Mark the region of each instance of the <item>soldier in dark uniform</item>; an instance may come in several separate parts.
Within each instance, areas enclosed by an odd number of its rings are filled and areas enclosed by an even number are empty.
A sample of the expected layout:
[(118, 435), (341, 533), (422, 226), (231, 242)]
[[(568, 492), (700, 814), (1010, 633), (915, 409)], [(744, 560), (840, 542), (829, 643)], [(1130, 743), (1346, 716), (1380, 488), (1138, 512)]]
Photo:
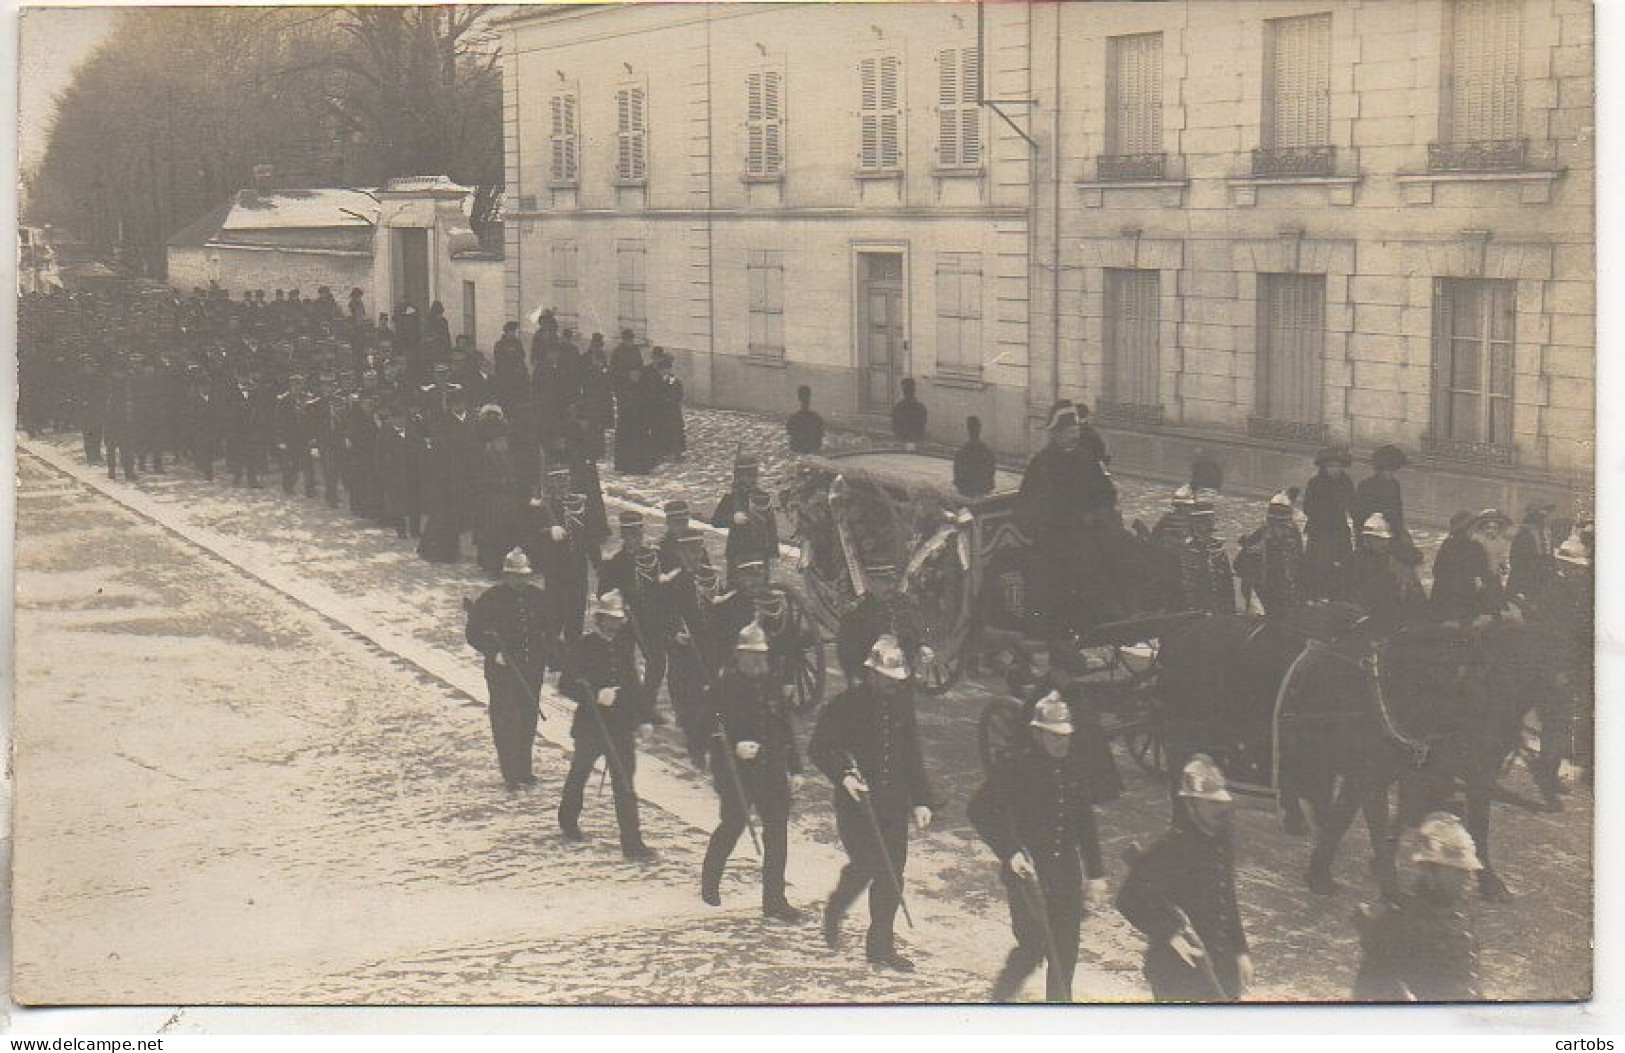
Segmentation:
[(384, 421), (378, 432), (374, 452), (374, 477), (378, 504), (375, 509), (376, 521), (381, 525), (394, 529), (398, 538), (408, 538), (409, 497), (412, 467), (411, 448), (414, 439), (409, 427), (409, 410), (403, 398), (397, 395), (388, 402), (384, 415)]
[(659, 555), (657, 549), (646, 542), (642, 514), (625, 509), (619, 516), (620, 548), (601, 565), (596, 588), (600, 596), (611, 590), (618, 591), (625, 601), (632, 634), (643, 660), (643, 684), (649, 696), (650, 709), (657, 722), (663, 722), (655, 713), (655, 701), (667, 670), (667, 622), (665, 608), (658, 589)]
[(377, 371), (369, 369), (362, 373), (362, 388), (349, 396), (346, 423), (346, 446), (343, 472), (352, 515), (372, 519), (377, 499), (375, 474), (373, 468), (373, 453), (378, 431), (376, 415), (379, 392)]
[(1305, 599), (1342, 599), (1346, 594), (1346, 571), (1353, 549), (1352, 507), (1354, 500), (1354, 485), (1346, 473), (1353, 460), (1348, 450), (1332, 446), (1318, 452), (1314, 460), (1319, 472), (1305, 485), (1302, 502), (1306, 538), (1303, 573), (1303, 586)]
[(122, 468), (126, 482), (136, 479), (136, 446), (135, 433), (138, 408), (130, 367), (124, 362), (114, 361), (106, 391), (106, 409), (104, 415), (104, 438), (109, 479), (115, 479), (118, 469)]
[(695, 572), (698, 565), (708, 561), (702, 540), (690, 523), (687, 502), (673, 499), (664, 505), (666, 531), (658, 546), (657, 590), (665, 618), (668, 690), (676, 720), (685, 737), (691, 757), (697, 765), (702, 765), (712, 729), (707, 726), (703, 697), (716, 671), (708, 667), (702, 647), (705, 629)]
[(138, 469), (164, 475), (164, 431), (168, 422), (165, 414), (163, 382), (158, 370), (158, 362), (151, 357), (143, 356), (132, 380), (132, 395), (135, 403), (132, 432)]
[(721, 905), (720, 884), (726, 862), (748, 822), (747, 807), (754, 809), (762, 821), (762, 909), (765, 916), (792, 924), (802, 920), (803, 914), (789, 904), (784, 891), (788, 848), (788, 821), (794, 781), (799, 783), (802, 767), (793, 726), (781, 684), (772, 675), (765, 632), (753, 624), (738, 634), (732, 663), (709, 693), (706, 722), (711, 725), (710, 754), (714, 785), (720, 799), (720, 822), (711, 835), (701, 874), (701, 898), (710, 905)]
[(1194, 569), (1196, 576), (1190, 590), (1196, 602), (1195, 609), (1217, 614), (1236, 614), (1236, 595), (1234, 571), (1222, 540), (1217, 535), (1215, 527), (1215, 511), (1212, 491), (1200, 491), (1195, 494), (1190, 512), (1191, 536), (1187, 543), (1187, 551), (1191, 554), (1187, 564)]
[(1463, 902), (1465, 886), (1482, 868), (1472, 838), (1455, 815), (1435, 812), (1424, 820), (1419, 831), (1423, 846), (1411, 857), (1421, 870), (1413, 892), (1401, 895), (1397, 903), (1362, 907), (1354, 917), (1362, 942), (1362, 958), (1351, 996), (1358, 1002), (1474, 1002), (1482, 1000), (1479, 947)]
[(1384, 636), (1422, 616), (1428, 601), (1413, 568), (1400, 558), (1394, 546), (1396, 540), (1385, 517), (1380, 513), (1373, 513), (1362, 525), (1360, 544), (1350, 562), (1350, 601), (1368, 613), (1375, 636)]
[(485, 678), (490, 693), (489, 716), (501, 773), (508, 790), (534, 784), (532, 749), (539, 719), (540, 691), (547, 669), (562, 666), (557, 627), (547, 592), (532, 585), (532, 569), (523, 552), (515, 548), (504, 560), (502, 581), (488, 589), (471, 607), (466, 630), (467, 642), (485, 656)]
[(970, 818), (979, 836), (998, 856), (1017, 943), (993, 987), (991, 1001), (1013, 1000), (1027, 976), (1041, 963), (1047, 961), (1046, 1000), (1070, 1003), (1085, 901), (1085, 876), (1094, 902), (1105, 896), (1105, 872), (1093, 809), (1091, 781), (1079, 751), (1073, 750), (1074, 728), (1071, 711), (1058, 691), (1051, 691), (1024, 712), (1030, 730), (1000, 758), (970, 804)]
[(1421, 555), (1412, 542), (1405, 520), (1402, 493), (1396, 473), (1408, 465), (1408, 458), (1400, 448), (1385, 444), (1372, 452), (1371, 459), (1374, 472), (1356, 487), (1351, 507), (1353, 521), (1363, 525), (1374, 514), (1382, 514), (1387, 521), (1393, 537), (1395, 555), (1409, 566), (1417, 566), (1421, 561)]
[(324, 498), (329, 507), (338, 507), (340, 486), (343, 481), (345, 432), (348, 406), (348, 394), (332, 371), (326, 371), (319, 376), (319, 400), (314, 408), (316, 449)]
[(261, 485), (259, 480), (260, 460), (258, 447), (260, 428), (256, 419), (260, 412), (256, 389), (252, 376), (245, 365), (238, 365), (236, 383), (230, 390), (228, 404), (224, 407), (227, 423), (226, 438), (228, 467), (231, 472), (234, 486), (243, 486), (245, 479), (250, 487), (257, 488)]
[(276, 415), (277, 437), (283, 493), (294, 494), (295, 482), (302, 477), (305, 497), (314, 497), (316, 485), (312, 450), (315, 445), (314, 433), (315, 429), (314, 416), (318, 410), (317, 399), (306, 393), (302, 374), (294, 373), (287, 377), (287, 390), (277, 396)]
[(583, 632), (590, 582), (590, 563), (585, 523), (586, 499), (579, 493), (568, 492), (562, 495), (554, 522), (549, 524), (547, 540), (542, 544), (541, 566), (548, 579), (563, 637), (567, 645), (573, 645)]
[(995, 487), (997, 466), (994, 452), (981, 439), (981, 422), (979, 417), (971, 416), (966, 419), (967, 440), (956, 453), (954, 460), (954, 485), (959, 494), (966, 497), (979, 497), (992, 493)]
[(1130, 869), (1117, 898), (1118, 911), (1148, 940), (1143, 970), (1157, 1001), (1234, 1001), (1244, 996), (1252, 981), (1252, 965), (1236, 899), (1231, 827), (1231, 798), (1220, 770), (1205, 754), (1195, 754), (1185, 765), (1175, 800), (1173, 826), (1145, 852), (1131, 850)]
[(624, 603), (618, 591), (611, 590), (599, 597), (592, 616), (593, 628), (579, 639), (561, 676), (561, 692), (576, 703), (570, 732), (575, 746), (562, 794), (557, 820), (566, 838), (579, 841), (583, 836), (579, 823), (586, 784), (599, 757), (605, 757), (611, 781), (623, 855), (635, 861), (653, 861), (657, 856), (642, 840), (635, 780), (637, 734), (652, 722), (652, 695), (639, 683)]
[(1243, 595), (1250, 609), (1250, 598), (1256, 594), (1266, 613), (1273, 613), (1302, 603), (1301, 578), (1303, 555), (1303, 540), (1295, 522), (1291, 494), (1283, 491), (1273, 496), (1267, 506), (1265, 523), (1242, 539), (1240, 552), (1235, 564), (1236, 575), (1241, 581)]
[(102, 462), (103, 429), (107, 410), (107, 378), (102, 368), (92, 355), (86, 353), (80, 357), (76, 383), (78, 420), (87, 464), (99, 466)]
[(188, 370), (190, 378), (184, 415), (185, 426), (193, 466), (207, 480), (214, 480), (214, 465), (218, 455), (218, 439), (217, 428), (219, 416), (215, 401), (214, 382), (200, 365), (193, 364)]
[[(710, 520), (712, 526), (729, 531), (724, 554), (729, 571), (743, 561), (763, 561), (768, 567), (769, 573), (778, 548), (777, 524), (771, 508), (771, 497), (759, 487), (760, 463), (754, 454), (742, 451), (736, 455), (731, 488), (720, 500)], [(753, 500), (753, 495), (763, 495)]]
[(921, 832), (929, 827), (933, 810), (903, 650), (894, 637), (882, 636), (875, 644), (866, 664), (867, 676), (830, 701), (822, 711), (809, 746), (809, 756), (834, 786), (837, 831), (848, 859), (824, 909), (824, 936), (831, 949), (839, 949), (841, 921), (853, 902), (868, 887), (870, 921), (865, 950), (871, 965), (910, 972), (914, 963), (897, 951), (893, 927), (900, 904), (910, 822)]
[(799, 408), (787, 418), (786, 427), (790, 452), (798, 454), (816, 454), (821, 451), (827, 426), (821, 415), (811, 409), (812, 390), (810, 386), (800, 385), (797, 389)]

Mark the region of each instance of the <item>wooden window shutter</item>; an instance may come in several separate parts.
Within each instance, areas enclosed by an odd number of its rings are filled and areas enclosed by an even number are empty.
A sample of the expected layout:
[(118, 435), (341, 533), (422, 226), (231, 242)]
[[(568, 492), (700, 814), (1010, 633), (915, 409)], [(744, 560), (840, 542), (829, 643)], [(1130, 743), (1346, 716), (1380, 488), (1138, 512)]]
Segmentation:
[(876, 170), (880, 166), (879, 62), (876, 58), (866, 58), (860, 61), (860, 149), (859, 166), (865, 170)]
[(1162, 33), (1110, 38), (1107, 74), (1108, 110), (1108, 152), (1115, 155), (1140, 155), (1162, 153)]
[(1330, 142), (1330, 70), (1331, 16), (1327, 13), (1271, 20), (1266, 23), (1265, 92), (1263, 140), (1267, 149), (1290, 149), (1323, 146)]
[(962, 48), (960, 66), (960, 129), (961, 163), (968, 166), (980, 164), (981, 159), (981, 110), (978, 100), (981, 77), (981, 59), (979, 47)]
[(1450, 60), (1446, 70), (1444, 107), (1445, 139), (1458, 143), (1516, 139), (1519, 133), (1521, 29), (1521, 0), (1455, 0), (1449, 9), (1450, 29), (1448, 41)]
[(961, 91), (960, 86), (960, 51), (957, 47), (939, 50), (939, 100), (938, 104), (939, 124), (939, 165), (947, 168), (960, 164), (960, 126), (959, 103)]
[(777, 70), (766, 70), (763, 76), (763, 114), (764, 126), (763, 151), (764, 175), (780, 175), (783, 169), (783, 105), (782, 91), (783, 74)]
[(1435, 438), (1449, 438), (1452, 430), (1449, 417), (1451, 337), (1453, 326), (1453, 290), (1448, 280), (1435, 278), (1433, 294), (1433, 350), (1431, 366), (1431, 428)]
[(747, 174), (757, 176), (766, 175), (765, 144), (766, 135), (765, 124), (764, 85), (765, 75), (763, 71), (753, 71), (747, 74), (747, 157), (746, 164)]
[(900, 59), (894, 55), (885, 55), (880, 58), (879, 101), (881, 112), (880, 137), (880, 163), (882, 168), (890, 170), (900, 168), (902, 163), (901, 71)]

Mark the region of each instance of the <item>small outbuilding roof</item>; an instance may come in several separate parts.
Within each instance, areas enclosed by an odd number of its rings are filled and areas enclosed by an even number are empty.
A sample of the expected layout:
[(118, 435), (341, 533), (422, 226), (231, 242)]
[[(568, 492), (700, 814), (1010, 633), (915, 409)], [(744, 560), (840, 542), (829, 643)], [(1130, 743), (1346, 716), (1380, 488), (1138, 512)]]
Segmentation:
[(261, 194), (253, 190), (243, 190), (237, 194), (220, 229), (227, 232), (238, 231), (335, 228), (370, 228), (377, 224), (380, 209), (371, 191), (345, 188), (312, 188), (308, 189), (280, 189)]

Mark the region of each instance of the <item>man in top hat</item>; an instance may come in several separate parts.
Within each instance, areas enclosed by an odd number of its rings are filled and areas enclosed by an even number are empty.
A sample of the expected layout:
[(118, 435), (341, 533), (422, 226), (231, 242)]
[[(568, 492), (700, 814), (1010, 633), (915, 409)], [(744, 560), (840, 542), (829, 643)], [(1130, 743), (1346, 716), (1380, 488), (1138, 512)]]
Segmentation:
[(984, 496), (993, 492), (996, 482), (996, 458), (991, 448), (981, 440), (981, 419), (973, 415), (966, 418), (967, 440), (956, 453), (954, 460), (954, 483), (957, 493), (966, 497)]
[(767, 564), (769, 573), (778, 548), (778, 534), (776, 518), (772, 511), (771, 498), (760, 486), (760, 464), (756, 455), (742, 450), (735, 457), (731, 488), (720, 500), (710, 520), (712, 526), (729, 531), (724, 553), (729, 572), (743, 560), (760, 560)]
[(1085, 410), (1066, 399), (1054, 404), (1048, 418), (1048, 442), (1028, 463), (1020, 490), (1020, 509), (1033, 541), (1029, 563), (1028, 584), (1033, 593), (1034, 614), (1042, 621), (1041, 634), (1057, 640), (1069, 630), (1083, 631), (1118, 614), (1122, 605), (1115, 571), (1116, 537), (1122, 526), (1116, 511), (1116, 490), (1104, 468), (1106, 448), (1098, 435), (1084, 423)]
[(901, 396), (892, 409), (892, 427), (894, 436), (906, 451), (912, 451), (925, 440), (927, 428), (927, 408), (916, 398), (916, 381), (912, 378), (904, 378), (901, 382)]
[(1292, 492), (1283, 491), (1273, 495), (1267, 506), (1264, 524), (1243, 538), (1235, 569), (1247, 607), (1251, 609), (1251, 597), (1256, 596), (1267, 615), (1302, 603), (1301, 582), (1303, 540), (1295, 520)]
[(1455, 815), (1439, 811), (1428, 816), (1419, 827), (1420, 846), (1410, 859), (1419, 868), (1415, 888), (1392, 903), (1361, 907), (1354, 919), (1361, 936), (1362, 958), (1352, 992), (1355, 1002), (1468, 1002), (1482, 1000), (1479, 947), (1463, 902), (1466, 885), (1482, 868), (1472, 838)]
[(535, 587), (531, 565), (522, 550), (514, 548), (504, 557), (501, 582), (488, 588), (470, 608), (466, 631), (467, 642), (485, 657), (484, 673), (490, 695), (489, 717), (503, 780), (510, 791), (537, 782), (532, 769), (532, 747), (539, 717), (540, 692), (547, 669), (561, 666), (558, 632), (550, 602), (543, 589)]
[(1354, 485), (1347, 473), (1353, 458), (1346, 448), (1328, 447), (1318, 452), (1315, 458), (1317, 473), (1305, 486), (1302, 499), (1306, 536), (1302, 582), (1305, 599), (1342, 599), (1346, 589), (1346, 571), (1352, 554), (1354, 530), (1351, 520), (1355, 491)]
[(315, 496), (314, 458), (312, 454), (315, 443), (315, 416), (318, 399), (306, 392), (304, 375), (291, 372), (287, 378), (287, 389), (276, 397), (276, 432), (283, 493), (293, 495), (296, 482), (302, 478), (304, 494), (307, 498)]
[(795, 924), (803, 914), (789, 904), (785, 892), (789, 816), (793, 783), (800, 783), (802, 766), (783, 686), (772, 674), (766, 632), (753, 623), (737, 634), (732, 659), (708, 697), (709, 750), (714, 786), (720, 798), (720, 820), (710, 839), (701, 872), (701, 898), (713, 907), (721, 904), (720, 883), (726, 863), (748, 822), (748, 809), (754, 809), (762, 823), (762, 910), (766, 917)]
[(1080, 750), (1074, 750), (1075, 728), (1071, 710), (1059, 691), (1052, 689), (1025, 709), (1027, 731), (1003, 753), (970, 803), (970, 819), (978, 834), (999, 859), (1017, 946), (1011, 951), (990, 995), (991, 1001), (1012, 1001), (1030, 972), (1047, 961), (1046, 1001), (1070, 1003), (1085, 901), (1085, 878), (1094, 904), (1105, 896), (1105, 872), (1093, 809), (1091, 781)]
[(1428, 602), (1412, 566), (1399, 557), (1395, 536), (1383, 513), (1372, 513), (1363, 523), (1358, 547), (1350, 562), (1350, 601), (1366, 612), (1375, 635), (1386, 635), (1419, 617)]
[(1521, 525), (1511, 543), (1506, 589), (1509, 594), (1537, 601), (1543, 598), (1557, 576), (1556, 560), (1550, 530), (1550, 518), (1556, 507), (1553, 502), (1537, 499), (1528, 505)]
[[(422, 498), (426, 517), (418, 549), (419, 555), (428, 562), (455, 563), (461, 559), (461, 537), (467, 530), (475, 499), (474, 485), (480, 469), (482, 452), (473, 415), (469, 411), (467, 396), (460, 385), (447, 383), (443, 411), (431, 415), (425, 424), (428, 433)], [(532, 554), (532, 566), (547, 570)]]
[(1373, 474), (1365, 479), (1356, 487), (1352, 505), (1353, 521), (1364, 525), (1374, 513), (1385, 517), (1393, 538), (1392, 547), (1397, 558), (1412, 566), (1420, 564), (1421, 556), (1411, 541), (1405, 519), (1401, 487), (1396, 473), (1408, 465), (1408, 457), (1398, 446), (1384, 445), (1374, 450), (1371, 456)]
[(826, 429), (825, 421), (820, 414), (811, 409), (812, 389), (807, 385), (800, 385), (797, 389), (799, 409), (788, 416), (786, 427), (789, 449), (794, 454), (816, 454), (821, 452)]
[(834, 789), (837, 831), (848, 858), (824, 911), (824, 936), (831, 949), (839, 949), (841, 921), (856, 898), (868, 888), (870, 921), (866, 942), (866, 956), (873, 966), (911, 972), (914, 963), (897, 951), (893, 926), (902, 896), (910, 824), (923, 833), (931, 823), (933, 807), (917, 726), (909, 672), (902, 648), (895, 637), (885, 634), (876, 641), (865, 664), (866, 675), (829, 702), (821, 713), (807, 751), (814, 764), (828, 777)]
[(562, 693), (576, 704), (571, 726), (574, 751), (564, 784), (557, 818), (565, 838), (578, 841), (584, 837), (579, 825), (586, 785), (600, 756), (605, 760), (611, 782), (622, 851), (626, 859), (643, 862), (653, 861), (657, 855), (643, 842), (635, 783), (637, 736), (652, 722), (652, 697), (638, 678), (626, 607), (619, 591), (611, 589), (599, 597), (591, 615), (592, 628), (578, 640), (560, 680)]
[(1143, 971), (1158, 1002), (1214, 1002), (1239, 1000), (1251, 985), (1253, 968), (1236, 896), (1232, 833), (1232, 798), (1221, 770), (1206, 754), (1193, 754), (1182, 768), (1170, 830), (1143, 853), (1136, 844), (1124, 855), (1131, 867), (1117, 897), (1117, 909), (1147, 940)]

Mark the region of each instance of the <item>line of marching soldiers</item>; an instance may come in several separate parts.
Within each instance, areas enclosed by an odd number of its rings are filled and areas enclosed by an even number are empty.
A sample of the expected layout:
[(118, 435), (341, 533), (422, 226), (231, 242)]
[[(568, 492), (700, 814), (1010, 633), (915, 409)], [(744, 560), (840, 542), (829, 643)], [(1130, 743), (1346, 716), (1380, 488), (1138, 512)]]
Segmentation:
[[(643, 838), (635, 780), (639, 749), (658, 722), (657, 697), (663, 680), (693, 762), (710, 773), (720, 807), (698, 879), (702, 900), (720, 906), (724, 865), (747, 830), (762, 856), (761, 907), (765, 917), (794, 925), (804, 917), (785, 895), (791, 804), (809, 761), (831, 784), (837, 832), (848, 859), (823, 906), (822, 931), (830, 949), (840, 949), (845, 914), (867, 892), (866, 959), (877, 968), (913, 970), (895, 939), (895, 915), (908, 912), (904, 883), (911, 831), (925, 833), (942, 804), (933, 794), (917, 725), (913, 679), (903, 647), (890, 633), (876, 637), (848, 686), (823, 708), (802, 752), (787, 694), (798, 643), (786, 614), (787, 597), (770, 577), (771, 548), (747, 533), (731, 536), (726, 580), (712, 564), (684, 502), (667, 503), (663, 536), (651, 541), (639, 512), (621, 513), (619, 545), (602, 561), (587, 601), (589, 565), (574, 536), (585, 499), (559, 475), (560, 504), (542, 506), (547, 521), (534, 546), (513, 548), (504, 559), (502, 580), (469, 605), (466, 639), (484, 657), (491, 727), (502, 776), (511, 791), (536, 783), (532, 754), (544, 677), (556, 672), (558, 692), (574, 704), (569, 730), (574, 746), (555, 817), (564, 838), (582, 840), (584, 795), (599, 764), (611, 785), (622, 853), (632, 861), (658, 858)], [(974, 828), (999, 860), (1016, 942), (992, 988), (993, 1000), (1011, 1000), (1038, 966), (1047, 964), (1046, 998), (1070, 1001), (1083, 921), (1106, 903), (1107, 884), (1093, 807), (1121, 790), (1105, 738), (1076, 678), (1048, 667), (1046, 650), (1028, 648), (1007, 675), (1011, 696), (991, 706), (982, 726), (987, 777), (967, 808)], [(1115, 906), (1146, 938), (1145, 975), (1159, 1001), (1223, 1001), (1244, 997), (1253, 976), (1236, 895), (1228, 791), (1219, 767), (1199, 754), (1182, 771), (1170, 828), (1152, 847), (1132, 851)], [(1441, 812), (1422, 824), (1415, 890), (1358, 917), (1366, 949), (1354, 995), (1375, 1000), (1477, 998), (1477, 948), (1462, 905), (1463, 879), (1477, 867), (1476, 852), (1458, 820)], [(749, 504), (756, 478), (747, 459), (713, 521), (738, 528), (732, 509)]]

